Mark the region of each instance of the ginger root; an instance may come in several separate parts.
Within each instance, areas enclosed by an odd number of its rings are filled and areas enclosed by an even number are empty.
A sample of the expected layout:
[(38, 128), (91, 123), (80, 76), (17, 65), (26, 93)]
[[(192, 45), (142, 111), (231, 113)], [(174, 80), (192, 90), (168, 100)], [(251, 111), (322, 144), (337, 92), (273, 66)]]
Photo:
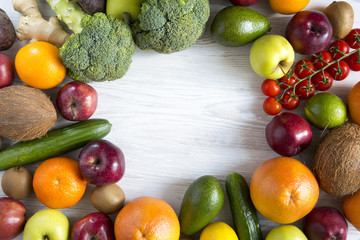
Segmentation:
[(16, 30), (16, 34), (19, 40), (30, 39), (31, 42), (36, 41), (45, 41), (50, 43), (58, 47), (62, 47), (63, 43), (71, 36), (63, 30), (57, 17), (55, 16), (51, 17), (48, 22), (43, 18), (39, 10), (36, 0), (12, 0), (13, 8), (24, 15), (19, 17), (19, 24)]

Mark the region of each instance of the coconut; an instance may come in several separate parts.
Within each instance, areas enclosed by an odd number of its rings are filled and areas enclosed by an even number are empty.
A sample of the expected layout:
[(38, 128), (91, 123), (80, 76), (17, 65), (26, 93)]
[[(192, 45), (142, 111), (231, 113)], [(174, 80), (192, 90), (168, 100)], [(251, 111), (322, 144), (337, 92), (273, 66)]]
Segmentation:
[(360, 187), (360, 126), (354, 123), (346, 123), (328, 132), (324, 138), (322, 138), (316, 148), (312, 168), (314, 173), (318, 180), (320, 187), (326, 192), (337, 197), (341, 197), (356, 192)]
[(41, 90), (21, 85), (14, 85), (0, 89), (0, 136), (13, 140), (24, 141), (38, 138), (46, 134), (56, 122), (57, 118), (56, 109), (48, 96), (43, 92)]

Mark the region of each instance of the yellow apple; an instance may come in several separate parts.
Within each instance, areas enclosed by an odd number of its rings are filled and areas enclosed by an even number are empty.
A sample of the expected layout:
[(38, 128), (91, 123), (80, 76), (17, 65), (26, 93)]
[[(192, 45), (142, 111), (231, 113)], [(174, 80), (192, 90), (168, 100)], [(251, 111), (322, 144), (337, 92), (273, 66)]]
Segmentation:
[(141, 4), (146, 0), (107, 0), (106, 9), (106, 13), (120, 19), (124, 19), (124, 13), (129, 13), (133, 21), (138, 19), (139, 12), (140, 14)]
[(256, 73), (260, 76), (267, 79), (278, 79), (285, 75), (290, 69), (294, 61), (295, 55), (294, 49), (287, 39), (279, 35), (272, 35), (264, 35), (259, 38), (255, 40), (250, 50), (250, 62), (251, 66)]

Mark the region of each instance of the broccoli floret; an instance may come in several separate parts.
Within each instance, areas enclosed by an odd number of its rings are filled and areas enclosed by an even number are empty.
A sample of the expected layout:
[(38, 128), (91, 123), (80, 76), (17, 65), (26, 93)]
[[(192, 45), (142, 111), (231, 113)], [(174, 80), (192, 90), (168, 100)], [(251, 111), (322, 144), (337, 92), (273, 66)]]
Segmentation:
[(135, 52), (136, 47), (132, 37), (132, 33), (130, 27), (124, 21), (102, 13), (97, 13), (92, 16), (87, 14), (81, 21), (82, 31), (69, 38), (60, 49), (60, 56), (63, 60), (63, 64), (68, 68), (68, 74), (72, 79), (85, 82), (98, 81), (106, 81), (119, 79), (126, 73), (130, 66), (132, 57)]
[(142, 4), (140, 13), (137, 20), (132, 25), (132, 29), (136, 45), (141, 49), (152, 49), (161, 53), (171, 53), (181, 51), (193, 45), (204, 32), (206, 23), (208, 20), (210, 13), (210, 9), (208, 0), (148, 0)]

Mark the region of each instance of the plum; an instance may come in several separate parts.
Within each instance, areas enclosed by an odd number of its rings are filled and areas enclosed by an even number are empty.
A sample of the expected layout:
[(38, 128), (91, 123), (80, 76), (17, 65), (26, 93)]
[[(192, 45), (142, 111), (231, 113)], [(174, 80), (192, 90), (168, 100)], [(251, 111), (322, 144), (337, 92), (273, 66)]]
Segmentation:
[(3, 53), (0, 53), (0, 88), (1, 88), (12, 85), (14, 80), (14, 64), (12, 59), (7, 55)]
[(0, 51), (4, 51), (10, 48), (14, 43), (16, 39), (15, 29), (13, 25), (6, 12), (0, 8)]
[(346, 240), (347, 236), (348, 226), (346, 221), (342, 213), (338, 210), (332, 207), (322, 206), (324, 207), (317, 207), (312, 210), (304, 219), (303, 225), (303, 229), (305, 234), (309, 240)]
[(231, 3), (235, 5), (244, 6), (250, 6), (258, 2), (258, 0), (230, 0)]
[(78, 4), (81, 6), (84, 11), (92, 15), (97, 12), (104, 12), (105, 14), (106, 8), (106, 0), (77, 0)]
[(289, 112), (285, 112), (281, 114), (276, 116), (267, 124), (266, 129), (266, 139), (270, 147), (276, 152), (283, 156), (291, 157), (298, 154), (302, 151), (306, 149), (310, 145), (312, 138), (312, 132), (311, 128), (309, 124), (306, 120), (299, 116), (295, 114)]

